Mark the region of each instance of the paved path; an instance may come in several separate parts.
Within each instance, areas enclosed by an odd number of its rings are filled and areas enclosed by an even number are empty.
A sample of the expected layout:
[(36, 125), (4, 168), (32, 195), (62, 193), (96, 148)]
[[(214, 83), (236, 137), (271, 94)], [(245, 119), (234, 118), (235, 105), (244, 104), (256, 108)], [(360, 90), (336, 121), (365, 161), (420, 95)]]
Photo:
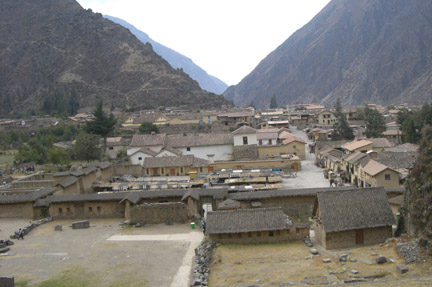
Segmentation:
[(291, 178), (283, 179), (283, 188), (287, 188), (291, 189), (296, 188), (306, 188), (325, 187), (329, 187), (329, 181), (324, 178), (322, 169), (314, 165), (315, 158), (314, 154), (309, 153), (308, 145), (311, 141), (307, 137), (306, 133), (300, 130), (295, 127), (291, 127), (290, 129), (294, 135), (306, 141), (306, 160), (303, 160), (301, 164), (303, 169), (297, 173), (297, 178)]
[(195, 250), (203, 239), (203, 234), (198, 231), (192, 231), (188, 233), (176, 234), (165, 234), (143, 235), (115, 235), (108, 238), (107, 241), (179, 241), (188, 242), (189, 244), (188, 250), (183, 258), (182, 263), (172, 281), (170, 287), (188, 287), (190, 284), (190, 277), (192, 268), (193, 258), (195, 255)]

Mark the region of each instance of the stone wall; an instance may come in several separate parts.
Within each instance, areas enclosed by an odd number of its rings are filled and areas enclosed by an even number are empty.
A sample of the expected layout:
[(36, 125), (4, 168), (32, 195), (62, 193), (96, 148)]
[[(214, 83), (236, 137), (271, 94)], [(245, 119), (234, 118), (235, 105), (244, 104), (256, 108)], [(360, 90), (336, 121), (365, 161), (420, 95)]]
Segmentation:
[(76, 219), (85, 218), (124, 218), (125, 205), (120, 203), (116, 200), (114, 201), (102, 201), (80, 202), (67, 202), (51, 203), (49, 207), (49, 216), (55, 219), (60, 218), (78, 218)]
[(26, 203), (4, 204), (0, 204), (0, 218), (27, 218), (29, 219), (34, 217), (33, 204), (33, 202), (28, 202)]
[(305, 226), (293, 226), (288, 229), (284, 230), (267, 231), (255, 232), (249, 232), (230, 234), (213, 234), (209, 237), (216, 242), (230, 244), (244, 244), (267, 243), (273, 243), (289, 241), (298, 240), (304, 240), (309, 234), (309, 226)]
[(233, 154), (234, 158), (234, 160), (238, 161), (241, 160), (253, 160), (258, 159), (259, 155), (258, 153), (258, 149), (256, 145), (243, 145), (241, 146), (234, 146)]
[(188, 220), (187, 209), (186, 205), (179, 202), (173, 203), (156, 203), (148, 204), (146, 203), (132, 207), (130, 210), (130, 223), (148, 223), (153, 224), (171, 222), (178, 222), (183, 223)]

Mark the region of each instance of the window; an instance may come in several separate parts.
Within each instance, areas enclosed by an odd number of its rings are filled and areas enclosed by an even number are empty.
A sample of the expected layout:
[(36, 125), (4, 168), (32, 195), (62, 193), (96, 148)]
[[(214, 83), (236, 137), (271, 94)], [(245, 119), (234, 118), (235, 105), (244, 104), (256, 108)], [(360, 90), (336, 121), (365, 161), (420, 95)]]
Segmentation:
[(113, 147), (109, 147), (109, 150), (113, 150), (115, 148)]
[(146, 172), (148, 176), (149, 174), (149, 169), (147, 167)]
[(244, 136), (243, 139), (243, 145), (248, 145), (248, 140), (247, 136)]
[(296, 228), (296, 233), (300, 233), (300, 228)]
[(192, 149), (189, 147), (187, 147), (186, 150), (189, 151)]
[(293, 148), (296, 149), (296, 145), (293, 145)]
[(200, 172), (203, 172), (203, 170), (201, 166), (200, 168)]
[(88, 207), (89, 212), (93, 212), (93, 211), (92, 207)]
[(63, 214), (62, 208), (58, 208), (59, 214)]
[(183, 173), (183, 167), (180, 168), (182, 175)]
[(164, 171), (164, 168), (161, 168), (161, 172), (163, 175)]
[(97, 212), (100, 213), (101, 213), (101, 207), (99, 205), (97, 208)]
[(270, 231), (269, 233), (269, 237), (273, 237), (274, 235), (273, 231)]
[(138, 160), (141, 161), (142, 159), (142, 157), (138, 157)]
[(71, 213), (70, 208), (68, 206), (66, 213), (69, 214)]
[(272, 141), (273, 140), (269, 139), (269, 145), (272, 145)]
[(385, 174), (385, 180), (390, 180), (391, 179), (391, 175), (389, 174)]
[(259, 139), (259, 145), (261, 146), (263, 144), (261, 139), (260, 141)]

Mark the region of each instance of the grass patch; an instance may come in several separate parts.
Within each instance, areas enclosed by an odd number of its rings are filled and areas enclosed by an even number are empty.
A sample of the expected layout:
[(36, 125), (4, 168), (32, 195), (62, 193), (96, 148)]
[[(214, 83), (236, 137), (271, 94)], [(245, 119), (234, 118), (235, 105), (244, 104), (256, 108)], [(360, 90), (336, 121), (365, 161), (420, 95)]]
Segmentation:
[(29, 285), (30, 280), (23, 280), (15, 282), (15, 287), (28, 287)]
[(7, 154), (3, 154), (1, 155), (0, 156), (0, 165), (13, 164), (14, 160), (14, 155)]
[(99, 280), (98, 276), (94, 273), (90, 273), (86, 272), (84, 268), (78, 267), (71, 267), (66, 270), (60, 275), (54, 278), (46, 280), (34, 286), (37, 287), (74, 287), (78, 286), (83, 287), (89, 287), (98, 286)]

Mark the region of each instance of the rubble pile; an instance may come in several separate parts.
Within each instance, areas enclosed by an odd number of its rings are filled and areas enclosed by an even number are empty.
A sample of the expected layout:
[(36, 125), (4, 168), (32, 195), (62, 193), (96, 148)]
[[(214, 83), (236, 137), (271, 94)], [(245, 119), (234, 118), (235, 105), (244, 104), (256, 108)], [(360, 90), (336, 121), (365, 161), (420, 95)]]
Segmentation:
[(210, 272), (209, 265), (210, 264), (214, 248), (217, 246), (210, 238), (205, 238), (201, 243), (195, 250), (195, 264), (193, 270), (193, 280), (191, 286), (208, 286), (208, 277)]
[[(24, 235), (26, 235), (32, 230), (38, 226), (39, 226), (48, 222), (51, 222), (52, 220), (53, 219), (49, 217), (47, 218), (40, 219), (36, 221), (30, 221), (30, 223), (24, 227), (22, 228), (21, 228)], [(18, 231), (15, 231), (15, 233), (11, 235), (10, 236), (11, 239), (18, 239), (19, 233)]]
[(398, 243), (397, 246), (398, 253), (404, 258), (405, 262), (406, 263), (410, 263), (416, 261), (418, 257), (419, 253), (419, 239), (418, 241), (417, 239), (410, 242), (404, 243)]

